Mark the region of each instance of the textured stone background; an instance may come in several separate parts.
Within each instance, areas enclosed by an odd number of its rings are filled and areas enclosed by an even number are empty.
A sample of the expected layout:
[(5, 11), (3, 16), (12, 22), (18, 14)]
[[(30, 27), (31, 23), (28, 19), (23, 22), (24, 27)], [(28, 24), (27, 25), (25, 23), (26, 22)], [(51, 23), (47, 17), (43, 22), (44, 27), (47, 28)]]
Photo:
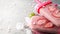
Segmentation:
[[(28, 13), (33, 11), (33, 6), (31, 5), (35, 5), (34, 4), (33, 0), (0, 0), (0, 34), (25, 34), (26, 30), (22, 30), (22, 31), (16, 29), (16, 25), (19, 23), (25, 23), (24, 18), (25, 17), (29, 14)], [(28, 33), (32, 34), (29, 32), (28, 32)], [(57, 2), (58, 2), (58, 1), (57, 0)], [(59, 2), (60, 2), (60, 1), (59, 0)]]

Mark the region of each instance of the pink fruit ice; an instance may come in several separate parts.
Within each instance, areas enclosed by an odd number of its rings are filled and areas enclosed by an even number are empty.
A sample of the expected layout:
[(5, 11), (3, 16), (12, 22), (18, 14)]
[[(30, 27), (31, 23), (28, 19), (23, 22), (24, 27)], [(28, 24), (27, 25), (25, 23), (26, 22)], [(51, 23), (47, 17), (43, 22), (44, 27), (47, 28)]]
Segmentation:
[(50, 6), (49, 4), (47, 8), (49, 9), (50, 13), (52, 13), (52, 17), (53, 16), (57, 18), (60, 18), (60, 9), (57, 8), (57, 6), (55, 6), (51, 4)]
[[(33, 26), (35, 28), (37, 26), (37, 28), (42, 27), (47, 27), (45, 28), (53, 27), (53, 24), (49, 22), (50, 21), (45, 18), (46, 17), (40, 16), (33, 16), (31, 19), (31, 21), (32, 25), (31, 23), (33, 29)], [(34, 26), (35, 24), (36, 26)]]
[[(51, 21), (52, 23), (55, 24), (56, 26), (59, 26), (60, 22), (59, 20), (60, 20), (60, 18), (57, 19), (57, 18), (54, 17), (59, 17), (60, 15), (59, 15), (59, 12), (57, 11), (58, 13), (56, 13), (54, 10), (51, 14), (50, 10), (48, 10), (48, 8), (45, 7), (45, 8), (42, 8), (40, 9), (41, 14), (43, 14), (44, 17), (47, 18), (49, 21)], [(58, 19), (59, 19), (59, 20)], [(58, 22), (58, 23), (57, 23)]]
[[(41, 0), (39, 4), (39, 0), (36, 0), (37, 4), (36, 8), (34, 9), (36, 9), (38, 14), (40, 15), (41, 14), (50, 21), (57, 26), (60, 26), (60, 11), (56, 5), (54, 4), (49, 0), (45, 2), (41, 2)], [(38, 8), (37, 9), (37, 7), (38, 7)], [(58, 22), (58, 23), (57, 24), (57, 22)]]
[[(41, 16), (34, 16), (31, 18), (31, 21), (33, 24), (43, 24), (43, 23), (46, 23), (46, 20), (45, 20), (47, 18), (41, 17)], [(40, 23), (39, 23), (40, 22)], [(41, 23), (42, 22), (42, 23)]]

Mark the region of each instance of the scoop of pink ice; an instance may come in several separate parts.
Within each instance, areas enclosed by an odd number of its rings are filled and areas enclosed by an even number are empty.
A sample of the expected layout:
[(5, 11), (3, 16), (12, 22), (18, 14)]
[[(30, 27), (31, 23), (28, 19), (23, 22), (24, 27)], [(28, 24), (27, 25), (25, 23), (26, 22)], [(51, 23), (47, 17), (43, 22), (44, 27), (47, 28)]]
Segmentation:
[[(31, 27), (34, 28), (38, 28), (42, 27), (49, 28), (53, 27), (53, 24), (48, 22), (51, 22), (49, 21), (44, 17), (42, 16), (33, 16), (31, 19), (31, 24), (32, 22)], [(48, 25), (47, 26), (47, 24), (48, 24)], [(35, 25), (35, 26), (34, 27), (34, 25)]]

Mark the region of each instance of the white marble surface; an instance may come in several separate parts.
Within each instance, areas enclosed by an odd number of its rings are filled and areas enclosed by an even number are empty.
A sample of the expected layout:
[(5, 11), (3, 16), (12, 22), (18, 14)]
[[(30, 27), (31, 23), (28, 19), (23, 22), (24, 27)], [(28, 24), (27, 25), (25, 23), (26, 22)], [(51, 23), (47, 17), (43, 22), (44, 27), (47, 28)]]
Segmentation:
[(26, 17), (28, 13), (31, 12), (32, 12), (33, 8), (31, 6), (32, 0), (0, 0), (0, 34), (17, 34), (17, 32), (20, 34), (25, 34), (24, 31), (22, 31), (16, 30), (16, 27), (17, 23), (25, 23), (24, 19), (25, 15)]

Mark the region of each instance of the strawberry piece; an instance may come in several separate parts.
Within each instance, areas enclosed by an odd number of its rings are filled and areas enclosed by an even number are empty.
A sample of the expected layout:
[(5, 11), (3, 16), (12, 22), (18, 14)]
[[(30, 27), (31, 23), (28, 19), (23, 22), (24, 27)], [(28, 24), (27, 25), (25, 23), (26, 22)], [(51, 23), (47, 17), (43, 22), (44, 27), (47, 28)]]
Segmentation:
[(53, 26), (54, 25), (50, 22), (46, 23), (44, 27), (47, 28), (52, 28)]
[(57, 8), (53, 5), (51, 4), (52, 5), (48, 5), (48, 10), (49, 8), (50, 12), (54, 12)]
[(60, 18), (60, 10), (57, 9), (55, 12), (54, 11), (52, 15), (57, 18)]
[(42, 19), (44, 20), (40, 20), (36, 23), (41, 26), (42, 25), (43, 25), (48, 21), (46, 20)]

